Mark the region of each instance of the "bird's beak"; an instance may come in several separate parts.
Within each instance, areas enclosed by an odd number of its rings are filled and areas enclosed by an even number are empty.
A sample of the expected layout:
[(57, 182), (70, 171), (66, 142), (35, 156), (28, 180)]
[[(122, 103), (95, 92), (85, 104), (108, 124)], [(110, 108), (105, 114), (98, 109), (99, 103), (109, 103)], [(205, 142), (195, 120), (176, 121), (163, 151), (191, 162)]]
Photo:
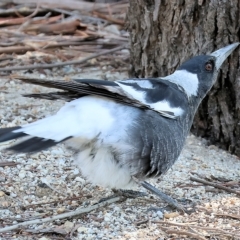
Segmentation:
[(222, 64), (231, 53), (236, 49), (239, 44), (239, 42), (237, 42), (222, 48), (210, 54), (210, 56), (212, 56), (216, 57), (216, 60), (215, 65), (217, 70), (219, 70)]

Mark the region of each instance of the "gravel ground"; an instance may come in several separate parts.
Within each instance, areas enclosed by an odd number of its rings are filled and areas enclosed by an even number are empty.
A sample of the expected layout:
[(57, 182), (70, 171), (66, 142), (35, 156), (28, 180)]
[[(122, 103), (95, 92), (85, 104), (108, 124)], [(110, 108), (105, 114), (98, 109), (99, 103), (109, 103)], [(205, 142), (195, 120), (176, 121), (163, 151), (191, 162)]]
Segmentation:
[[(183, 214), (168, 210), (151, 210), (166, 205), (154, 196), (150, 195), (144, 198), (128, 199), (123, 202), (118, 202), (77, 217), (65, 219), (43, 224), (33, 224), (28, 226), (22, 231), (14, 231), (0, 234), (0, 239), (39, 239), (43, 240), (52, 239), (136, 239), (240, 239), (240, 198), (235, 194), (230, 194), (225, 191), (198, 183), (190, 181), (191, 174), (199, 178), (218, 181), (230, 188), (240, 189), (240, 162), (238, 158), (214, 146), (208, 145), (206, 140), (197, 138), (191, 135), (179, 159), (170, 171), (160, 179), (150, 180), (152, 184), (177, 199), (186, 199), (197, 204), (196, 211), (190, 214)], [(84, 208), (96, 203), (102, 198), (112, 194), (111, 190), (101, 188), (90, 184), (84, 179), (76, 166), (72, 165), (73, 158), (71, 152), (64, 149), (62, 144), (45, 151), (31, 155), (21, 154), (12, 154), (0, 151), (0, 162), (13, 161), (19, 164), (15, 166), (0, 167), (0, 227), (9, 226), (21, 222), (72, 211), (78, 208)], [(1, 127), (9, 127), (24, 124), (46, 116), (58, 110), (64, 103), (60, 101), (35, 100), (22, 97), (22, 93), (30, 92), (48, 91), (48, 89), (30, 85), (14, 80), (1, 79), (0, 92), (0, 111)], [(103, 73), (97, 69), (93, 69), (90, 74), (84, 72), (80, 77), (94, 78), (111, 77), (112, 79), (127, 76), (119, 73)], [(0, 150), (13, 143), (8, 142), (0, 145)], [(171, 223), (179, 223), (178, 227), (170, 224)]]

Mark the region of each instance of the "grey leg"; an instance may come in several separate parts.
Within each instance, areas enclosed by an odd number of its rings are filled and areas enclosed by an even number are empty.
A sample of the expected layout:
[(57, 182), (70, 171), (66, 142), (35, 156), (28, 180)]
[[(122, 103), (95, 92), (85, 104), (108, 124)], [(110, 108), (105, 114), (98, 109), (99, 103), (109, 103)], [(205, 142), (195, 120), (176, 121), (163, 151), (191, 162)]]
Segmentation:
[(148, 195), (148, 194), (143, 192), (130, 190), (116, 189), (112, 189), (112, 190), (114, 194), (108, 197), (100, 199), (98, 203), (100, 203), (107, 200), (114, 198), (118, 196), (121, 196), (125, 198), (131, 198), (144, 197)]
[(162, 200), (167, 203), (168, 203), (168, 205), (180, 211), (186, 212), (188, 211), (175, 200), (161, 191), (145, 181), (141, 181), (134, 177), (132, 177), (134, 181), (156, 195)]
[(167, 195), (163, 192), (153, 186), (145, 181), (140, 182), (141, 185), (148, 190), (156, 195), (161, 199), (167, 203), (168, 203), (168, 205), (172, 207), (177, 209), (177, 210), (185, 212), (186, 211), (183, 206), (179, 205), (178, 202), (169, 196)]

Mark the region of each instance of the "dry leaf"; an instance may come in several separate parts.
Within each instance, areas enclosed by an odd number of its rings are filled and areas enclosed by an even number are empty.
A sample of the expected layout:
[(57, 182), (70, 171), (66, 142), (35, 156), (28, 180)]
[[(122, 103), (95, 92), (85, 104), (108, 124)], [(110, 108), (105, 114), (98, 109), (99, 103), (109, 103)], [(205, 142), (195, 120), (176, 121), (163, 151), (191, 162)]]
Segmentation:
[(164, 218), (170, 219), (168, 218), (174, 218), (180, 215), (179, 214), (178, 212), (172, 212), (170, 213), (166, 213), (164, 214)]

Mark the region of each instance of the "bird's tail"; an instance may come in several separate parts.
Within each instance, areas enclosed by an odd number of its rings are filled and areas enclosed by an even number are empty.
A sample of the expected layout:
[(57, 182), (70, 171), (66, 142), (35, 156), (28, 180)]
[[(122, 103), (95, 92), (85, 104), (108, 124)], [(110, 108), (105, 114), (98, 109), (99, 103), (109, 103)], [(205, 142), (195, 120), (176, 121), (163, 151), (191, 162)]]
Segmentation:
[(57, 144), (63, 141), (54, 141), (54, 140), (37, 137), (32, 136), (25, 133), (23, 131), (24, 128), (17, 126), (19, 127), (15, 127), (5, 128), (0, 129), (0, 142), (3, 142), (12, 140), (25, 137), (23, 141), (19, 142), (12, 146), (6, 149), (13, 151), (26, 153), (35, 152), (39, 151), (44, 150)]
[[(108, 106), (111, 110), (116, 104), (97, 97), (89, 97), (88, 96), (77, 99), (65, 104), (55, 115), (49, 116), (32, 123), (17, 127), (0, 129), (0, 142), (3, 142), (15, 139), (22, 138), (22, 141), (17, 141), (15, 145), (11, 146), (9, 150), (26, 153), (40, 151), (46, 149), (71, 138), (78, 139), (77, 145), (81, 145), (82, 139), (86, 142), (90, 141), (98, 136), (103, 131), (107, 132), (112, 129), (115, 123)], [(96, 122), (96, 116), (98, 116), (98, 120)]]
[(22, 137), (24, 137), (26, 134), (22, 132), (14, 132), (17, 130), (22, 128), (18, 126), (17, 127), (13, 127), (5, 128), (0, 129), (0, 142), (3, 142), (15, 139)]

